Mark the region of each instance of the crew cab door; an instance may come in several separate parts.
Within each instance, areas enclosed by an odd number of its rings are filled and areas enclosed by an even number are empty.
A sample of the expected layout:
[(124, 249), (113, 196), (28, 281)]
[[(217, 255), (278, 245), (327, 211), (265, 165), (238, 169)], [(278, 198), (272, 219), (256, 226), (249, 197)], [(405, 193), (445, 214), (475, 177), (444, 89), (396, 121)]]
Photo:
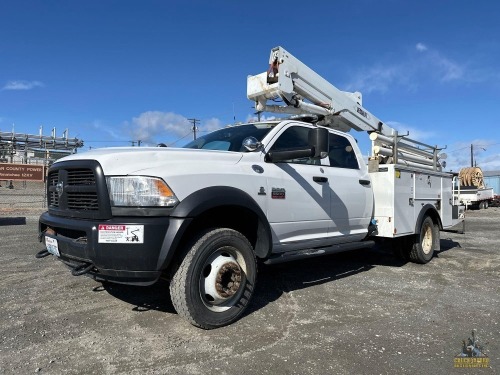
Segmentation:
[(325, 167), (331, 196), (331, 226), (329, 233), (334, 243), (342, 243), (362, 240), (366, 236), (372, 215), (373, 203), (373, 196), (371, 183), (368, 171), (353, 137), (347, 134), (330, 130), (329, 139), (329, 155), (327, 159), (329, 166)]
[[(268, 187), (267, 196), (268, 205), (267, 216), (273, 232), (273, 252), (279, 252), (321, 246), (328, 241), (328, 233), (332, 222), (331, 213), (331, 198), (326, 169), (321, 160), (307, 157), (281, 162), (268, 162), (265, 166)], [(308, 148), (308, 134), (311, 127), (292, 123), (286, 126), (278, 132), (269, 144), (266, 151), (277, 151), (296, 148)]]

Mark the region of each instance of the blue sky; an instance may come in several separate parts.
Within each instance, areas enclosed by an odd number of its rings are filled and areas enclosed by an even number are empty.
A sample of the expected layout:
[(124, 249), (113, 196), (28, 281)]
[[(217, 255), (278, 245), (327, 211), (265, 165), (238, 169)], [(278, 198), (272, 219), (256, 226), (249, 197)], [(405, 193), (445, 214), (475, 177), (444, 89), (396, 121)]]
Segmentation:
[[(246, 98), (246, 76), (266, 71), (271, 47), (282, 46), (341, 90), (363, 92), (363, 106), (385, 122), (423, 142), (447, 147), (448, 169), (456, 170), (470, 165), (471, 143), (477, 165), (486, 170), (500, 170), (500, 25), (500, 3), (495, 1), (412, 1), (394, 0), (253, 2), (221, 1), (16, 1), (0, 2), (0, 131), (38, 134), (41, 125), (46, 136), (55, 128), (59, 137), (68, 128), (69, 136), (83, 139), (85, 146), (80, 152), (97, 147), (130, 145), (132, 141), (142, 140), (142, 145), (168, 144), (180, 147), (193, 138), (187, 118), (200, 119), (200, 133), (238, 121), (247, 121), (253, 117), (253, 103)], [(370, 151), (367, 134), (354, 132), (365, 155)]]

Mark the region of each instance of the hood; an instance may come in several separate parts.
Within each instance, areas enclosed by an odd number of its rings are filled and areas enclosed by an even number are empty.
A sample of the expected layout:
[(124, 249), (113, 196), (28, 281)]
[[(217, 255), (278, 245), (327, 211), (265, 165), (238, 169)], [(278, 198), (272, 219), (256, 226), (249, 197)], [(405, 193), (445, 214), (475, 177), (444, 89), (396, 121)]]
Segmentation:
[(242, 157), (241, 153), (223, 151), (180, 148), (146, 147), (118, 147), (114, 148), (108, 148), (98, 149), (78, 154), (71, 155), (58, 160), (55, 164), (63, 161), (76, 160), (94, 160), (98, 161), (103, 169), (105, 175), (121, 175), (136, 174), (152, 169), (163, 167), (167, 164), (181, 169), (188, 163), (193, 163), (201, 165), (214, 162), (219, 163), (236, 164)]

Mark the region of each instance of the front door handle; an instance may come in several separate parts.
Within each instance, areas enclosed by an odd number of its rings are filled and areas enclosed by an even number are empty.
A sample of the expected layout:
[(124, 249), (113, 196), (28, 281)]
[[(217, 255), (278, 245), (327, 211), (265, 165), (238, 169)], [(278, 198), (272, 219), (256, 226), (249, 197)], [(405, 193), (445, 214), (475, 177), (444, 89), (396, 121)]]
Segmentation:
[(328, 178), (324, 177), (314, 176), (313, 179), (313, 181), (318, 182), (327, 182), (328, 180)]
[(365, 186), (370, 185), (370, 180), (368, 180), (360, 179), (359, 182), (360, 184)]

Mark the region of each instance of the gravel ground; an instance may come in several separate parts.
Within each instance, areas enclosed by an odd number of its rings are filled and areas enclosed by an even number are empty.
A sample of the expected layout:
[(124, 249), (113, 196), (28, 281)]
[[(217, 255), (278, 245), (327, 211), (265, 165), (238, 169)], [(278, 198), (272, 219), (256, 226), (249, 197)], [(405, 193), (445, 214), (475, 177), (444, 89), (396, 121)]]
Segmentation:
[[(86, 277), (72, 277), (64, 265), (53, 258), (35, 259), (34, 254), (43, 248), (37, 241), (37, 216), (0, 217), (0, 308), (0, 374), (387, 374), (500, 373), (500, 248), (498, 238), (500, 226), (500, 208), (467, 212), (467, 234), (441, 233), (441, 250), (427, 266), (399, 261), (383, 248), (352, 252), (274, 266), (260, 266), (255, 297), (246, 315), (234, 325), (210, 331), (195, 328), (176, 315), (170, 301), (167, 284), (161, 282), (151, 287), (104, 286)], [(461, 352), (462, 341), (470, 337), (474, 329), (490, 360), (490, 369), (454, 369), (454, 357)]]

